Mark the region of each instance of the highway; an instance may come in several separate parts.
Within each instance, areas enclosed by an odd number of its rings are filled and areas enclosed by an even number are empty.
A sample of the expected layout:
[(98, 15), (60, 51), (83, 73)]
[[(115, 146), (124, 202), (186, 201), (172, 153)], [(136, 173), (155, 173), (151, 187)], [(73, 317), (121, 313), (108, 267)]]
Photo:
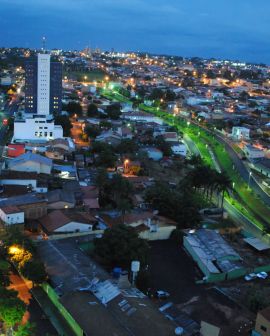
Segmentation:
[(193, 121), (189, 120), (191, 122), (195, 125), (201, 128), (207, 132), (211, 134), (221, 143), (225, 146), (225, 149), (229, 155), (232, 161), (235, 168), (246, 183), (248, 183), (250, 178), (250, 182), (249, 184), (251, 189), (259, 196), (266, 205), (270, 206), (270, 199), (269, 195), (265, 192), (257, 182), (252, 176), (252, 174), (249, 178), (249, 171), (246, 167), (243, 162), (235, 151), (231, 146), (229, 142), (220, 135), (204, 127)]

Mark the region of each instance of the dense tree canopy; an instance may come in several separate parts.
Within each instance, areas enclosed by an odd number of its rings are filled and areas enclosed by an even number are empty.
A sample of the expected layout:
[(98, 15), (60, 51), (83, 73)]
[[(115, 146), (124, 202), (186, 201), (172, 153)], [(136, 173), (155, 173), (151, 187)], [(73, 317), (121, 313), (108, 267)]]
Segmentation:
[(138, 235), (133, 228), (123, 225), (118, 225), (114, 227), (105, 231), (103, 237), (95, 240), (94, 242), (95, 246), (95, 253), (104, 265), (111, 269), (118, 266), (128, 270), (130, 269), (131, 263), (133, 260), (137, 260), (141, 262), (142, 266), (147, 265), (148, 252), (149, 248), (146, 241), (138, 237)]

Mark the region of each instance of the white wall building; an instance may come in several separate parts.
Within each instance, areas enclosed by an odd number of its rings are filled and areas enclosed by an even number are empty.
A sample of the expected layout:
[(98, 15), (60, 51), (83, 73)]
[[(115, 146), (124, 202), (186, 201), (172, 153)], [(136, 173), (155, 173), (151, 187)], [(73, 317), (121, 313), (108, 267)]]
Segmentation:
[(33, 140), (46, 141), (59, 138), (63, 138), (63, 130), (61, 125), (55, 125), (53, 119), (49, 119), (44, 116), (38, 114), (36, 115), (26, 116), (21, 119), (15, 120), (14, 125), (14, 133), (13, 142), (28, 142)]
[(37, 113), (41, 115), (49, 115), (50, 113), (50, 55), (48, 54), (38, 54), (38, 66), (37, 87)]
[(232, 129), (232, 138), (236, 140), (249, 140), (250, 138), (250, 129), (249, 129), (245, 127), (235, 127), (235, 125)]
[(260, 159), (264, 158), (265, 155), (263, 150), (260, 149), (252, 146), (253, 145), (245, 145), (244, 150), (244, 152), (246, 156), (249, 160)]
[(183, 143), (176, 143), (178, 144), (173, 144), (171, 147), (172, 151), (174, 155), (180, 155), (184, 157), (186, 157), (187, 153), (187, 149), (185, 144)]
[(24, 212), (20, 210), (17, 206), (6, 206), (8, 207), (4, 207), (0, 208), (0, 217), (3, 222), (7, 225), (19, 224), (23, 224), (24, 222)]

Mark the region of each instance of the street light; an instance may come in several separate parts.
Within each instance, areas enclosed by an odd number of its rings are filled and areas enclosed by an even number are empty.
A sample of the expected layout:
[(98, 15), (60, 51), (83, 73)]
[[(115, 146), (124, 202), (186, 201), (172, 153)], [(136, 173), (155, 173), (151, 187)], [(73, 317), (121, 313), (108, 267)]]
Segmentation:
[(250, 190), (250, 179), (252, 175), (252, 172), (249, 173), (248, 186), (248, 190)]

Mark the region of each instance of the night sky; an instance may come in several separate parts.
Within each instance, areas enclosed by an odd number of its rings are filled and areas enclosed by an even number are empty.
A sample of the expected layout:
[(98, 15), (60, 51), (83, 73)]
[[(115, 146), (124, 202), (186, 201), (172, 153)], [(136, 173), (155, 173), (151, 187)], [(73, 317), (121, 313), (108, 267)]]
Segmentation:
[(0, 46), (41, 47), (41, 36), (47, 36), (47, 48), (81, 49), (88, 45), (107, 50), (113, 49), (121, 51), (146, 51), (155, 53), (180, 55), (237, 59), (247, 61), (270, 63), (270, 0), (141, 0), (0, 0)]

